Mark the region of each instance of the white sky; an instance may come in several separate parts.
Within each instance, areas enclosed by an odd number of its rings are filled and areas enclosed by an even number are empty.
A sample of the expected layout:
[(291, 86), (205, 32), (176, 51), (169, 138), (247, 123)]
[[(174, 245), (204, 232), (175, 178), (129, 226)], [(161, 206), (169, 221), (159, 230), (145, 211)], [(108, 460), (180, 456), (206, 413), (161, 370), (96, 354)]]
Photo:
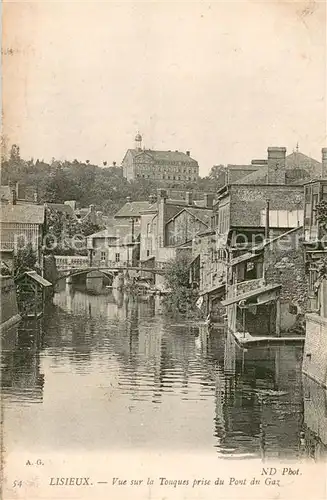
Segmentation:
[(214, 163), (247, 163), (253, 158), (265, 157), (267, 146), (286, 146), (290, 152), (299, 144), (300, 150), (320, 160), (321, 148), (326, 145), (326, 22), (324, 2), (257, 2), (244, 0), (240, 2), (119, 2), (12, 3), (4, 6), (4, 51), (10, 47), (15, 50), (14, 56), (4, 55), (4, 131), (10, 142), (18, 142), (23, 157), (89, 160), (100, 164), (103, 160), (120, 162), (127, 148), (133, 147), (135, 133), (139, 130), (144, 138), (144, 145), (153, 149), (189, 150), (199, 162), (201, 175), (206, 174)]

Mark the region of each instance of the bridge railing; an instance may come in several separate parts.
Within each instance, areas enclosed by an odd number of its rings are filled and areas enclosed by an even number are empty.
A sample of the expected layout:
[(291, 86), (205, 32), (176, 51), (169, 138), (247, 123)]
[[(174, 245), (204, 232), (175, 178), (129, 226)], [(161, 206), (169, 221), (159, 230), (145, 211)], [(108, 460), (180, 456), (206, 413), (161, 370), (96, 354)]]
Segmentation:
[(86, 268), (109, 268), (113, 269), (126, 268), (134, 268), (138, 267), (141, 271), (144, 268), (151, 268), (155, 269), (160, 270), (164, 269), (166, 262), (154, 261), (150, 266), (147, 262), (143, 262), (119, 261), (120, 262), (104, 260), (96, 259), (98, 260), (93, 260), (91, 265), (87, 256), (60, 256), (56, 255), (55, 258), (57, 270), (62, 270), (81, 269)]
[(66, 269), (79, 268), (85, 268), (89, 267), (89, 260), (88, 256), (60, 256), (56, 255), (55, 257), (56, 265), (57, 269), (61, 269), (62, 270)]

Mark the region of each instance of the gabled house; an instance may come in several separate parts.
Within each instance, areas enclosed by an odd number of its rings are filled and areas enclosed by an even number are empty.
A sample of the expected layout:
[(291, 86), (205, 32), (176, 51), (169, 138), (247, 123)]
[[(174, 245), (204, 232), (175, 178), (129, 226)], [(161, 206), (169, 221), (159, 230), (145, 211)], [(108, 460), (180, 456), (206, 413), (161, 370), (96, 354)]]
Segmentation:
[(193, 208), (191, 205), (183, 208), (167, 221), (165, 229), (165, 243), (167, 247), (178, 246), (191, 242), (197, 233), (207, 230), (210, 226), (211, 222), (212, 209), (200, 208)]
[[(269, 183), (288, 184), (302, 184), (311, 179), (316, 179), (327, 174), (326, 160), (322, 159), (322, 163), (300, 152), (298, 148), (290, 154), (286, 156), (286, 148), (280, 147), (281, 148), (269, 147), (267, 159), (263, 160), (252, 160), (251, 165), (227, 165), (228, 176), (225, 183), (231, 184), (235, 183), (240, 184), (265, 184)], [(278, 169), (271, 168), (277, 159)]]
[(42, 248), (45, 217), (45, 207), (41, 205), (26, 203), (18, 204), (14, 195), (11, 203), (2, 204), (0, 212), (0, 244), (1, 260), (12, 270), (14, 257), (19, 249), (26, 248), (27, 244), (31, 244), (34, 251), (35, 251), (39, 267), (42, 268)]
[[(192, 250), (192, 240), (196, 233), (200, 231), (206, 230), (210, 227), (213, 199), (213, 195), (205, 195), (203, 203), (196, 205), (193, 200), (192, 193), (187, 191), (184, 200), (173, 200), (168, 198), (166, 189), (158, 189), (157, 198), (155, 203), (151, 200), (141, 214), (141, 223), (140, 227), (141, 233), (140, 259), (144, 267), (152, 266), (161, 266), (169, 260), (174, 258), (180, 253), (188, 253), (191, 258)], [(162, 277), (157, 276), (157, 283)]]
[(133, 233), (130, 226), (116, 223), (111, 228), (100, 231), (91, 235), (87, 239), (87, 243), (90, 265), (101, 267), (120, 267), (137, 266), (139, 262), (140, 233), (138, 229), (134, 229)]
[[(327, 204), (327, 176), (326, 178), (310, 182), (304, 186), (305, 198), (304, 227), (304, 241), (306, 268), (308, 276), (310, 305), (309, 312), (306, 316), (306, 337), (303, 364), (303, 372), (320, 384), (327, 388), (327, 353), (326, 349), (327, 335), (327, 228), (326, 223), (319, 218), (317, 210), (319, 206)], [(323, 152), (327, 155), (327, 148)]]
[(294, 228), (275, 237), (266, 239), (262, 244), (252, 247), (250, 251), (242, 254), (230, 260), (229, 265), (229, 277), (227, 285), (226, 299), (221, 303), (227, 307), (228, 325), (230, 330), (234, 333), (240, 332), (244, 335), (248, 333), (252, 335), (279, 335), (286, 332), (304, 333), (304, 315), (307, 305), (307, 281), (305, 271), (304, 257), (302, 249), (303, 226)]
[[(226, 288), (216, 283), (212, 289), (215, 294), (220, 286), (221, 295), (226, 294), (226, 301), (229, 296), (229, 287), (235, 288), (230, 266), (228, 265), (233, 259), (240, 258), (247, 252), (251, 252), (252, 248), (278, 237), (291, 230), (302, 226), (303, 220), (304, 197), (302, 184), (293, 184), (287, 183), (286, 154), (286, 148), (272, 147), (268, 149), (268, 160), (255, 160), (257, 170), (224, 186), (218, 191), (213, 209), (211, 229), (215, 232), (215, 243), (211, 243), (215, 248), (210, 259), (202, 258), (203, 264), (202, 276), (209, 276), (218, 271), (223, 278)], [(200, 290), (204, 292), (206, 298), (207, 283), (200, 283)], [(211, 306), (209, 302), (209, 312)], [(248, 183), (249, 179), (253, 182)]]
[(191, 192), (187, 192), (185, 200), (172, 200), (168, 198), (166, 190), (162, 189), (158, 189), (157, 199), (156, 203), (151, 202), (143, 211), (141, 215), (141, 260), (154, 259), (158, 262), (164, 262), (175, 257), (177, 251), (181, 248), (187, 248), (191, 251), (192, 239), (197, 232), (208, 229), (210, 225), (212, 210), (213, 197), (205, 197), (206, 206), (200, 206), (194, 204)]

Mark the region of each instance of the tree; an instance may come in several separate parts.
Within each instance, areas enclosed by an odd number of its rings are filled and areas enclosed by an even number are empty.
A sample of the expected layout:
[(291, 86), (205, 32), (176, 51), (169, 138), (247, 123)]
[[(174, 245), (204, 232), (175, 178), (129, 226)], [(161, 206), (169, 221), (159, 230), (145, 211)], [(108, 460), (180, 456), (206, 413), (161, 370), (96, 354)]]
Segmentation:
[(186, 314), (190, 317), (198, 316), (198, 311), (195, 305), (198, 296), (196, 291), (192, 289), (189, 283), (189, 268), (191, 259), (187, 254), (181, 253), (176, 258), (169, 261), (168, 262), (165, 267), (164, 276), (165, 282), (170, 292), (164, 299), (164, 304), (168, 312), (175, 314)]
[(86, 219), (81, 222), (80, 227), (81, 234), (82, 234), (86, 237), (97, 232), (101, 230), (101, 227), (97, 224), (93, 223), (90, 221)]
[(88, 229), (88, 225), (85, 227), (74, 217), (64, 212), (48, 207), (46, 210), (46, 224), (47, 228), (46, 237), (46, 242), (44, 250), (44, 254), (74, 255), (75, 253), (84, 255), (86, 252), (86, 241), (85, 237)]
[(45, 186), (45, 194), (44, 194), (46, 201), (53, 203), (62, 203), (65, 199), (65, 192), (67, 189), (68, 181), (63, 170), (61, 164), (55, 166), (54, 170), (50, 174), (49, 178)]
[(171, 260), (166, 263), (165, 269), (164, 278), (168, 288), (173, 290), (182, 287), (189, 288), (189, 271), (190, 257), (184, 253), (180, 253), (176, 258)]
[(317, 220), (318, 222), (325, 231), (327, 231), (327, 200), (323, 200), (318, 203), (316, 207)]
[(37, 270), (38, 266), (37, 265), (37, 256), (35, 251), (31, 243), (27, 243), (26, 247), (18, 249), (17, 254), (14, 258), (14, 264), (13, 271), (14, 277), (16, 277), (23, 273), (27, 271), (33, 270)]

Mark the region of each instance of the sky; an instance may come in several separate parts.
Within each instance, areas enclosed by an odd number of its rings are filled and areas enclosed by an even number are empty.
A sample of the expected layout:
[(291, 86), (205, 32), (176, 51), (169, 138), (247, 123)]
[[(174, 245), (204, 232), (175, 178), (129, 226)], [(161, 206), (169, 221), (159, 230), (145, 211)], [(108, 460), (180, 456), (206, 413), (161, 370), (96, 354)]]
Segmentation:
[(299, 144), (299, 150), (320, 160), (322, 147), (326, 146), (326, 2), (277, 1), (183, 2), (48, 2), (10, 2), (3, 5), (3, 132), (9, 144), (18, 143), (23, 158), (87, 160), (101, 165), (103, 161), (120, 163), (127, 149), (134, 146), (134, 137), (137, 131), (141, 132), (145, 148), (187, 151), (199, 162), (201, 175), (206, 175), (214, 164), (248, 163), (254, 158), (266, 158), (267, 146), (286, 146), (289, 154)]

